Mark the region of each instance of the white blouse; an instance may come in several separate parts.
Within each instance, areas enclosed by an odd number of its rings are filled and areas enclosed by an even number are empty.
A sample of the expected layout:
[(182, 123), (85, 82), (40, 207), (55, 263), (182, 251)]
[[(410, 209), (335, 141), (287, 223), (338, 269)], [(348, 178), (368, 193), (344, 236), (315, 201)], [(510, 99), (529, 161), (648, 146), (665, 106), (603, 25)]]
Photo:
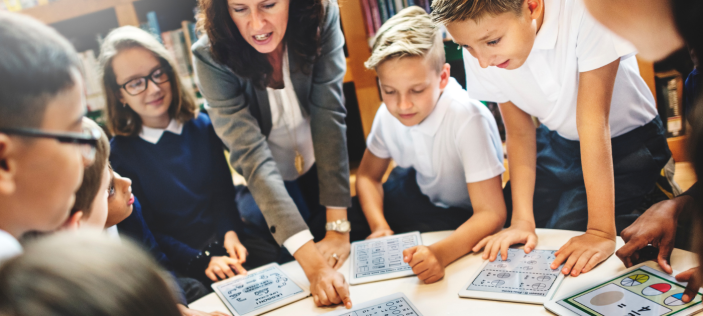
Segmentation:
[(283, 180), (288, 181), (295, 180), (300, 176), (295, 167), (296, 150), (302, 155), (304, 162), (303, 174), (307, 172), (315, 162), (309, 115), (303, 112), (300, 106), (290, 78), (289, 62), (287, 49), (284, 49), (282, 65), (284, 89), (267, 88), (272, 120), (272, 127), (267, 142)]

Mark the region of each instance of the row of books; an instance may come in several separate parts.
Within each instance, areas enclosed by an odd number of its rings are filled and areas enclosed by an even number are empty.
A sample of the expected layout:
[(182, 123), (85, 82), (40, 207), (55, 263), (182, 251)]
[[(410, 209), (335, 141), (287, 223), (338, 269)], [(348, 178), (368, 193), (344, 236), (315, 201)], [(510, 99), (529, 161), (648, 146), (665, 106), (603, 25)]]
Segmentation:
[(51, 2), (58, 1), (56, 0), (0, 0), (0, 11), (19, 11), (37, 6), (49, 4)]
[(431, 9), (431, 0), (360, 0), (362, 5), (367, 34), (369, 38), (373, 37), (381, 26), (385, 22), (401, 10), (410, 6), (418, 6), (424, 8), (429, 13)]

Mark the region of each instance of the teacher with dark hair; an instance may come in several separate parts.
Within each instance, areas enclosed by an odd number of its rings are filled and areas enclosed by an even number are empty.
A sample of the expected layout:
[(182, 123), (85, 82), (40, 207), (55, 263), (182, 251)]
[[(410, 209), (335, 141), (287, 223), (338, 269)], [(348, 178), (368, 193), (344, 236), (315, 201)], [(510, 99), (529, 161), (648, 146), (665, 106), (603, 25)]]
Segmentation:
[(343, 303), (351, 309), (348, 284), (341, 273), (336, 271), (348, 257), (350, 248), (350, 224), (347, 218), (347, 207), (351, 205), (345, 118), (342, 84), (347, 65), (343, 51), (344, 38), (340, 28), (339, 9), (337, 1), (317, 0), (200, 0), (199, 28), (205, 35), (192, 46), (195, 72), (216, 132), (230, 151), (230, 164), (247, 179), (250, 203), (246, 204), (246, 196), (238, 201), (240, 212), (247, 225), (265, 228), (268, 239), (272, 235), (278, 246), (285, 247), (299, 263), (310, 281), (313, 298), (318, 306)]

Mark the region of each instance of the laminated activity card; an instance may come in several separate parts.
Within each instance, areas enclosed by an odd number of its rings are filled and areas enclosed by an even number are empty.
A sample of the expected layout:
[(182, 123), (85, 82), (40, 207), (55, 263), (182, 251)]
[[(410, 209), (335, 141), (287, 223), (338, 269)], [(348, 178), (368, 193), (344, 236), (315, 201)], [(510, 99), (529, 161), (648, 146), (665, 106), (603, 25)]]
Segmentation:
[(379, 298), (359, 304), (355, 304), (352, 310), (343, 309), (321, 315), (323, 316), (404, 316), (423, 316), (420, 312), (403, 293), (400, 292)]
[(614, 278), (596, 283), (561, 298), (546, 303), (545, 308), (552, 312), (562, 316), (588, 315), (621, 316), (680, 315), (691, 315), (699, 312), (703, 309), (700, 292), (690, 303), (685, 303), (681, 300), (686, 285), (677, 282), (673, 276), (668, 275), (649, 266), (657, 266), (655, 262), (650, 261), (631, 268), (624, 273)]
[(288, 277), (282, 270), (277, 263), (272, 263), (253, 270), (249, 271), (247, 275), (240, 275), (212, 284), (212, 288), (229, 310), (235, 316), (252, 316), (261, 314), (302, 299), (310, 295), (309, 290), (301, 286)]
[(374, 239), (355, 242), (351, 244), (351, 257), (350, 285), (358, 284), (414, 275), (410, 266), (404, 262), (402, 253), (405, 249), (422, 244), (421, 237), (419, 232), (411, 232)]
[(472, 277), (469, 282), (459, 293), (459, 297), (496, 300), (540, 304), (549, 301), (562, 281), (564, 276), (560, 271), (563, 265), (555, 270), (550, 269), (550, 265), (555, 258), (555, 250), (542, 250), (536, 249), (526, 254), (523, 249), (509, 248), (507, 260), (502, 260), (500, 252), (494, 262), (486, 260), (482, 266)]

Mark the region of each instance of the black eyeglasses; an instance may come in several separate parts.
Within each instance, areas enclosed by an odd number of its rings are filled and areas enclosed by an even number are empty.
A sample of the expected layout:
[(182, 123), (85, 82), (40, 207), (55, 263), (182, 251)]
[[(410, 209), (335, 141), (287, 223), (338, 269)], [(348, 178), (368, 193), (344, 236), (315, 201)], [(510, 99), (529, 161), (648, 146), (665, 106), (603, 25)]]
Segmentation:
[(0, 129), (0, 133), (29, 137), (51, 138), (56, 140), (61, 143), (75, 144), (79, 146), (83, 157), (89, 164), (92, 164), (95, 158), (96, 147), (98, 139), (101, 137), (101, 132), (99, 129), (91, 128), (84, 128), (82, 133), (63, 132), (65, 133), (43, 131), (38, 129), (28, 128), (8, 128), (4, 129)]
[(148, 86), (148, 82), (151, 81), (157, 84), (161, 84), (169, 81), (170, 77), (168, 72), (169, 68), (164, 67), (153, 70), (148, 76), (133, 79), (122, 85), (119, 87), (123, 89), (130, 95), (135, 96), (140, 94), (147, 90)]

